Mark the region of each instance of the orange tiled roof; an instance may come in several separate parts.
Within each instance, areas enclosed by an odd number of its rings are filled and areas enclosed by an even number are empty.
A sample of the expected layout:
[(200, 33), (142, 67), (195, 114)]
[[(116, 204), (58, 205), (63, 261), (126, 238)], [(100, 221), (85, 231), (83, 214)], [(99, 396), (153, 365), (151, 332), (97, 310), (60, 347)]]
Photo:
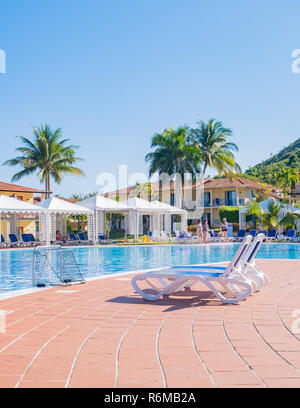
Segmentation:
[(15, 192), (34, 193), (45, 193), (45, 191), (43, 190), (36, 189), (22, 186), (4, 182), (0, 182), (0, 191), (11, 192)]
[[(227, 178), (223, 178), (215, 179), (208, 178), (204, 179), (204, 189), (231, 188), (242, 188), (244, 187), (262, 189), (260, 190), (270, 189), (277, 192), (278, 188), (270, 185), (265, 186), (261, 183), (251, 180), (239, 177), (231, 180)], [(106, 193), (106, 197), (107, 196), (122, 194), (130, 194), (137, 186), (130, 186), (130, 187), (117, 190), (112, 192)], [(162, 190), (174, 190), (174, 181), (170, 181), (170, 187), (166, 184), (162, 184)], [(159, 183), (157, 182), (152, 183), (152, 188), (153, 192), (159, 192)], [(191, 188), (191, 184), (189, 183), (182, 188), (187, 189)], [(198, 187), (198, 185), (194, 185), (193, 188), (194, 189)]]

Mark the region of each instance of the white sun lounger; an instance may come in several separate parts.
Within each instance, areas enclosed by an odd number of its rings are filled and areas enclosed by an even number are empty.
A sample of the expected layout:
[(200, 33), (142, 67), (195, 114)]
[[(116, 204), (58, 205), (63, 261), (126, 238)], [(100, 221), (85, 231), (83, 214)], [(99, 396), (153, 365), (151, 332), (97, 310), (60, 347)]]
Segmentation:
[[(190, 287), (199, 282), (204, 283), (223, 303), (236, 303), (248, 297), (253, 291), (252, 279), (243, 274), (243, 268), (245, 268), (244, 257), (248, 252), (249, 246), (252, 236), (245, 238), (232, 260), (226, 267), (210, 266), (176, 267), (165, 270), (138, 275), (132, 279), (132, 286), (144, 299), (154, 301), (165, 295), (169, 295), (179, 291), (186, 287)], [(149, 294), (143, 290), (138, 285), (138, 281), (145, 281), (149, 284), (151, 288), (155, 290), (156, 294)], [(230, 292), (233, 298), (225, 297), (215, 285), (215, 283), (219, 283), (226, 292)], [(257, 252), (257, 245), (250, 247)], [(159, 286), (153, 283), (153, 280), (159, 284)]]

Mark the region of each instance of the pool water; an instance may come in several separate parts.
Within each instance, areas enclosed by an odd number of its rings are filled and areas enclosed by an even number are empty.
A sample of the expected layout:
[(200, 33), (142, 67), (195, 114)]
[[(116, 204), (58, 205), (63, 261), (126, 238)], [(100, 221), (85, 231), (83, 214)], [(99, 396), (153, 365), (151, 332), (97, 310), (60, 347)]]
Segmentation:
[[(239, 244), (216, 245), (185, 245), (163, 246), (101, 247), (76, 247), (73, 249), (76, 260), (84, 277), (89, 278), (125, 272), (143, 270), (148, 270), (156, 268), (180, 265), (188, 265), (228, 261), (231, 259), (239, 246)], [(14, 251), (6, 250), (0, 250), (0, 293), (32, 287), (32, 270), (33, 250), (18, 250)], [(257, 256), (258, 258), (269, 259), (300, 259), (300, 244), (263, 244)]]

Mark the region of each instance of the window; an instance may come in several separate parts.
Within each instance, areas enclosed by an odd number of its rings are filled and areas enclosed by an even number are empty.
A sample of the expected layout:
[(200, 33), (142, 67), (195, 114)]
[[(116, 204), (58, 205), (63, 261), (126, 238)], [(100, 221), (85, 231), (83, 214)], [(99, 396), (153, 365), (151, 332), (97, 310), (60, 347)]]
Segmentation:
[(204, 207), (210, 207), (210, 192), (204, 192)]
[(173, 207), (175, 204), (175, 194), (173, 193), (171, 193), (170, 198), (170, 203)]
[(226, 191), (225, 194), (225, 205), (231, 206), (235, 206), (236, 204), (236, 191)]

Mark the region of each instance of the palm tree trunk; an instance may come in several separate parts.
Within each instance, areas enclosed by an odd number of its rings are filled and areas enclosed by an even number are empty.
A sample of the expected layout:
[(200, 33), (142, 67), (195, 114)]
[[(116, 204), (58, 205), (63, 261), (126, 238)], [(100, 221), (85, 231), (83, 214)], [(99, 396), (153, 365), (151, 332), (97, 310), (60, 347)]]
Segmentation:
[(45, 180), (45, 199), (48, 199), (49, 197), (48, 190), (49, 192), (48, 182), (49, 184), (48, 174), (46, 171)]
[(48, 170), (45, 175), (45, 199), (46, 199), (50, 198), (50, 194), (48, 193), (50, 190), (50, 176)]

